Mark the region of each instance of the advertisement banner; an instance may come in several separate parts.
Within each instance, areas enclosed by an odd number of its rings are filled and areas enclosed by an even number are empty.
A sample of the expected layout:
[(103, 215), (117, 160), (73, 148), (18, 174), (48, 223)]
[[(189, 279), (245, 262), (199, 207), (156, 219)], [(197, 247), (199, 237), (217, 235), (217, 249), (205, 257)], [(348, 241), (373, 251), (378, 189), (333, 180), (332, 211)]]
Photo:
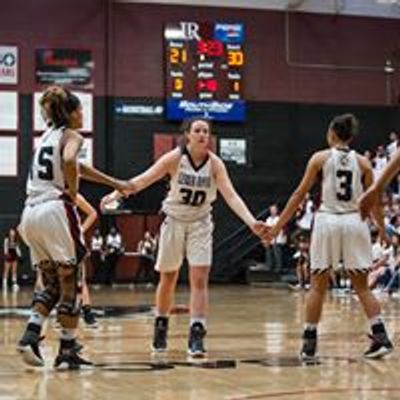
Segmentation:
[(18, 84), (18, 48), (15, 46), (0, 46), (0, 84), (8, 84), (13, 85)]
[(35, 54), (35, 77), (37, 85), (44, 85), (57, 84), (70, 87), (77, 87), (83, 89), (94, 89), (93, 74), (93, 70), (94, 64), (92, 58), (91, 50), (63, 49), (36, 49)]

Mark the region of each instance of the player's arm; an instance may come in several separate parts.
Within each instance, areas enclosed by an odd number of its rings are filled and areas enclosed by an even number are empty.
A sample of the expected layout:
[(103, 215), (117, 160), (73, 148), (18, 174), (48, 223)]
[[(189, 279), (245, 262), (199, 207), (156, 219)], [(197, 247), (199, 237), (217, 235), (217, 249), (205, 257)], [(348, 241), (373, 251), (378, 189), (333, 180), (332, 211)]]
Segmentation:
[(381, 195), (386, 185), (393, 179), (400, 168), (400, 149), (396, 151), (396, 152), (390, 161), (385, 167), (378, 178), (368, 189), (361, 197), (359, 201), (359, 205), (361, 214), (363, 218), (367, 217), (377, 203), (379, 203)]
[(79, 187), (79, 170), (77, 161), (79, 152), (81, 148), (83, 141), (82, 137), (76, 132), (71, 130), (66, 130), (63, 135), (61, 146), (61, 151), (63, 164), (64, 176), (68, 188), (68, 192), (72, 199), (75, 200)]
[(143, 190), (164, 177), (169, 174), (172, 174), (176, 168), (180, 155), (180, 149), (174, 149), (164, 155), (150, 167), (142, 173), (132, 178), (128, 182), (128, 187), (122, 194), (116, 191), (104, 196), (101, 202), (102, 209), (107, 204), (120, 199), (125, 195), (135, 194)]
[(127, 189), (128, 185), (126, 181), (120, 180), (110, 176), (102, 172), (95, 168), (83, 163), (80, 163), (79, 166), (80, 177), (86, 180), (97, 183), (105, 185), (120, 191), (124, 191)]
[(97, 213), (95, 209), (82, 195), (78, 193), (76, 199), (75, 203), (80, 210), (86, 215), (85, 219), (82, 224), (82, 231), (85, 232), (93, 225), (97, 218)]
[(261, 221), (257, 221), (235, 189), (228, 174), (227, 170), (223, 162), (217, 156), (213, 155), (212, 164), (213, 162), (213, 170), (218, 191), (220, 192), (227, 204), (231, 209), (256, 235), (261, 236), (265, 229), (264, 223)]
[[(386, 241), (384, 218), (383, 208), (380, 200), (379, 197), (376, 202), (372, 205), (371, 214), (375, 223), (378, 228), (381, 240)], [(364, 188), (366, 191), (374, 185), (374, 177), (372, 167), (370, 161), (364, 157), (359, 156), (359, 164), (361, 168), (363, 175), (363, 180)]]
[(294, 214), (300, 205), (304, 200), (307, 194), (315, 182), (325, 160), (326, 159), (325, 152), (318, 152), (313, 155), (309, 161), (307, 166), (303, 177), (300, 183), (291, 196), (281, 214), (277, 223), (271, 230), (270, 234), (274, 237), (280, 232), (283, 227), (287, 224)]

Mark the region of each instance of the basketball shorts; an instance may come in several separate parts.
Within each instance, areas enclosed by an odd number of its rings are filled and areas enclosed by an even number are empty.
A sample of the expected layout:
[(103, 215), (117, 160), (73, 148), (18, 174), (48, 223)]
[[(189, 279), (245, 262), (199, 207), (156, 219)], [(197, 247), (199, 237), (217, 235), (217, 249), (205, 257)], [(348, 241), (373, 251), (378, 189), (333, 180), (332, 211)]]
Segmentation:
[(160, 231), (159, 245), (155, 269), (161, 272), (173, 272), (179, 270), (184, 258), (186, 257), (190, 266), (211, 266), (212, 260), (213, 231), (214, 227), (211, 215), (207, 215), (201, 219), (193, 222), (183, 222), (175, 219), (169, 216), (166, 217), (161, 226)]
[(362, 271), (366, 271), (372, 266), (372, 255), (370, 234), (367, 223), (361, 219), (359, 213), (355, 212), (354, 213), (342, 214), (316, 213), (311, 239), (310, 253), (311, 263), (311, 271), (316, 272), (332, 268), (336, 269), (342, 265), (346, 270)]
[(29, 205), (25, 206), (18, 229), (21, 236), (30, 249), (31, 260), (34, 267), (45, 261), (51, 261), (64, 264), (76, 265), (80, 263), (86, 254), (86, 250), (80, 223), (80, 218), (74, 205), (70, 202), (59, 199), (51, 200), (34, 205)]

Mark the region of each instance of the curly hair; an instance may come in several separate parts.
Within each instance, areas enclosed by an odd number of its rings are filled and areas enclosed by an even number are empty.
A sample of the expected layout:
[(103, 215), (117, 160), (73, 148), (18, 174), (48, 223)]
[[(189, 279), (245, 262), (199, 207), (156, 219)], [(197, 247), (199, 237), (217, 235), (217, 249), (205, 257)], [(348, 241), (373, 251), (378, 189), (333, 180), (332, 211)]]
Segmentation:
[(54, 85), (47, 88), (41, 97), (39, 102), (48, 123), (56, 128), (59, 128), (63, 126), (67, 126), (71, 113), (79, 108), (81, 104), (79, 98), (66, 89), (56, 85)]

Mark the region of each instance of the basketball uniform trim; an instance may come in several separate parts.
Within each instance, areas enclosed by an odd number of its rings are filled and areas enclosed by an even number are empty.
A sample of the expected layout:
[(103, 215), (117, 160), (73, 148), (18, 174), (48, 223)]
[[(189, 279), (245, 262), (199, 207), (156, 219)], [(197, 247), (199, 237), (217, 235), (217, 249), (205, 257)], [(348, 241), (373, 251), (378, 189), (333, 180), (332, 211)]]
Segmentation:
[(209, 159), (210, 158), (208, 153), (204, 160), (197, 166), (196, 165), (193, 160), (190, 153), (185, 145), (182, 150), (182, 155), (186, 155), (193, 170), (197, 172), (201, 170), (207, 163)]
[(80, 264), (82, 260), (86, 257), (87, 253), (87, 249), (82, 240), (81, 235), (80, 224), (78, 216), (75, 207), (72, 203), (68, 201), (63, 198), (63, 202), (67, 217), (70, 233), (74, 243), (76, 256), (76, 260), (77, 264)]

